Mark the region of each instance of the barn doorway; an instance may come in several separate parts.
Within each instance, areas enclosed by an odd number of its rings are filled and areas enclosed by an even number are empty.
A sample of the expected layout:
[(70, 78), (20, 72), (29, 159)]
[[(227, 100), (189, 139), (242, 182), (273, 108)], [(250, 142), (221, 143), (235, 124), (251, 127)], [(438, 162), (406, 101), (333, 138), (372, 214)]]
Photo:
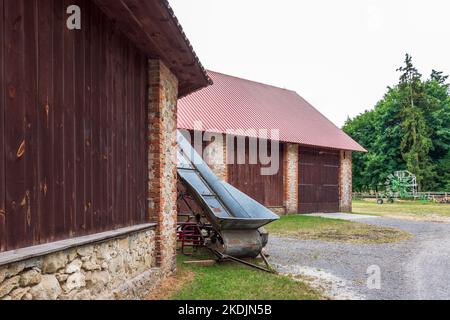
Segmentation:
[(269, 155), (273, 152), (279, 152), (278, 158), (279, 160), (279, 169), (277, 173), (273, 175), (261, 175), (261, 169), (265, 166), (260, 163), (258, 158), (258, 164), (249, 164), (249, 138), (246, 139), (245, 156), (245, 164), (237, 164), (237, 146), (235, 145), (234, 155), (235, 155), (234, 163), (228, 165), (228, 182), (235, 187), (260, 203), (272, 209), (283, 208), (284, 204), (283, 199), (284, 199), (283, 164), (283, 151), (284, 145), (280, 142), (278, 150), (271, 150), (271, 143), (267, 144)]
[(299, 198), (298, 202), (299, 206), (298, 213), (331, 212), (339, 212), (339, 166), (340, 164), (338, 151), (299, 147)]

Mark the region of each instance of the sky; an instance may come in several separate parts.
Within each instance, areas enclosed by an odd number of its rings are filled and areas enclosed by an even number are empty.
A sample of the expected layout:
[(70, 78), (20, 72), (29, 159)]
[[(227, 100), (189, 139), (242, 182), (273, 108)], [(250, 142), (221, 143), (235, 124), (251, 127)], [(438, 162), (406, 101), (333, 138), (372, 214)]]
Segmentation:
[(396, 69), (403, 64), (405, 53), (411, 54), (415, 65), (426, 78), (433, 68), (450, 75), (450, 0), (316, 0), (312, 1), (300, 0), (168, 0), (201, 61), (207, 69), (296, 91), (338, 126), (342, 126), (347, 118), (373, 108), (383, 96), (387, 87), (397, 84), (399, 75)]

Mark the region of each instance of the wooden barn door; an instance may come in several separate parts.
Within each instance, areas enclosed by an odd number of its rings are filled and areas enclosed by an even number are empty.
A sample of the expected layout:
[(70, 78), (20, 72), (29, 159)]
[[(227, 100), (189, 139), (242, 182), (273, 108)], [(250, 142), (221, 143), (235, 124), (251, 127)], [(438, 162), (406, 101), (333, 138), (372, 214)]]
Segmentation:
[(327, 212), (339, 212), (339, 153), (334, 151), (309, 148), (302, 148), (301, 146), (299, 153), (299, 213)]
[[(228, 182), (235, 187), (260, 203), (268, 207), (283, 207), (284, 190), (283, 173), (283, 144), (279, 143), (279, 150), (273, 152), (279, 152), (279, 169), (275, 175), (261, 175), (261, 169), (265, 166), (258, 162), (258, 164), (249, 164), (249, 143), (247, 138), (246, 145), (246, 164), (237, 164), (237, 147), (235, 144), (235, 163), (228, 165)], [(271, 154), (271, 144), (268, 142), (269, 154)]]

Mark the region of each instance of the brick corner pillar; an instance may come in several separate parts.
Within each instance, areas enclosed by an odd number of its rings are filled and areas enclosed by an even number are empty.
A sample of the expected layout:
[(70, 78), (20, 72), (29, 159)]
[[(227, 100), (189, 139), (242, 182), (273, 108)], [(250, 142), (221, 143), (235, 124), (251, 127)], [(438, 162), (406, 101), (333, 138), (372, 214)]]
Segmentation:
[(339, 183), (339, 206), (341, 212), (352, 212), (352, 151), (342, 151), (341, 149), (340, 156), (340, 160)]
[(296, 144), (287, 144), (285, 150), (285, 163), (284, 167), (285, 171), (284, 173), (285, 187), (285, 201), (286, 213), (290, 214), (293, 213), (298, 213), (298, 177), (299, 171), (298, 173), (299, 165), (298, 167), (299, 155), (299, 146)]
[(157, 223), (156, 236), (156, 264), (166, 271), (173, 271), (176, 267), (176, 251), (177, 195), (176, 148), (178, 81), (168, 68), (159, 60), (150, 59), (148, 63), (149, 92), (148, 123), (148, 201), (150, 221)]

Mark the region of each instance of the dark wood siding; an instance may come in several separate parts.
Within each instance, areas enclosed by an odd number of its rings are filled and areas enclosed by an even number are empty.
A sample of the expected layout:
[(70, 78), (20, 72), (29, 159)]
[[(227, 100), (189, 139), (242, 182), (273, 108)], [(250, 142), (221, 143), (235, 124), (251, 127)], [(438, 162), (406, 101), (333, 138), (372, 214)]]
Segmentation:
[[(147, 59), (106, 17), (90, 0), (0, 0), (0, 44), (0, 176), (0, 251), (4, 251), (70, 237), (104, 231), (147, 221), (147, 145), (146, 141), (147, 105)], [(71, 31), (66, 28), (66, 8), (73, 4), (80, 5), (82, 14), (82, 31)]]
[[(5, 107), (4, 109), (5, 101), (5, 93), (6, 89), (5, 82), (5, 76), (4, 53), (5, 49), (4, 36), (4, 21), (0, 25), (0, 45), (1, 43), (0, 52), (0, 252), (6, 250), (6, 231), (5, 196)], [(0, 0), (0, 15), (4, 20), (4, 0)]]
[[(234, 164), (228, 164), (228, 182), (257, 201), (269, 207), (280, 207), (284, 206), (284, 191), (283, 168), (284, 164), (283, 157), (284, 144), (279, 144), (279, 169), (276, 175), (261, 175), (261, 168), (268, 167), (261, 164), (258, 156), (258, 164), (249, 164), (249, 143), (247, 138), (245, 152), (245, 164), (238, 164), (237, 159), (237, 145), (235, 142), (235, 150), (234, 154), (235, 158)], [(269, 156), (271, 153), (271, 145), (269, 141), (268, 145), (269, 151)]]
[(339, 152), (328, 150), (323, 150), (311, 148), (299, 147), (299, 213), (327, 212), (339, 212)]

